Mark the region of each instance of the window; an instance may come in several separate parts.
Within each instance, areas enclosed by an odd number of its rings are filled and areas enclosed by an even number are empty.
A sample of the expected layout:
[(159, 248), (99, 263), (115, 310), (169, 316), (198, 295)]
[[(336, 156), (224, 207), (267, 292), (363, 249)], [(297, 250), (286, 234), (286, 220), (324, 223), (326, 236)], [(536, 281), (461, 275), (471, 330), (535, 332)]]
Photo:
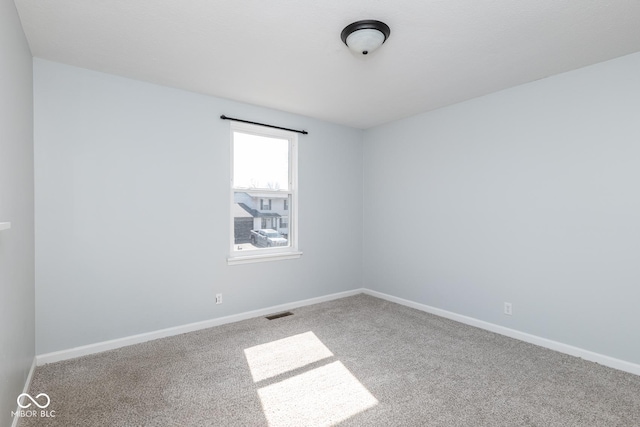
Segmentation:
[(298, 258), (301, 254), (297, 248), (297, 133), (279, 130), (262, 126), (231, 122), (231, 227), (229, 264), (235, 264), (282, 259)]

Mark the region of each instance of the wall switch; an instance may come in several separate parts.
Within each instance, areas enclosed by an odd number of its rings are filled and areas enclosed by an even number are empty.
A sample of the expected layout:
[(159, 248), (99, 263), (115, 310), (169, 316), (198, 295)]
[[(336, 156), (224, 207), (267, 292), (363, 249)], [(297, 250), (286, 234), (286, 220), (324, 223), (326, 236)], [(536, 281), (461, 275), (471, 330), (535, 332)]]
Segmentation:
[(507, 315), (512, 315), (512, 304), (508, 302), (505, 302), (504, 305), (504, 314)]
[(222, 304), (222, 294), (216, 294), (216, 296), (215, 303), (218, 304)]

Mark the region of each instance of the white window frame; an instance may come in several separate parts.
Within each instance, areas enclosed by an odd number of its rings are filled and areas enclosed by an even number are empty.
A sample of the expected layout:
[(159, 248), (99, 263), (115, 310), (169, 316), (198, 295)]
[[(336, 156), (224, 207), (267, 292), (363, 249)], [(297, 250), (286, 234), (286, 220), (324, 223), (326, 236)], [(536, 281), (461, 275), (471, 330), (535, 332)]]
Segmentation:
[[(230, 211), (229, 256), (227, 260), (228, 265), (232, 265), (299, 258), (302, 254), (298, 247), (298, 133), (256, 125), (239, 122), (230, 122), (230, 201), (229, 205)], [(289, 232), (288, 238), (289, 246), (285, 247), (274, 247), (251, 250), (250, 254), (235, 250), (234, 217), (235, 192), (257, 193), (262, 195), (272, 193), (276, 195), (288, 194), (290, 198), (288, 214)], [(235, 188), (233, 180), (234, 174), (234, 132), (246, 133), (261, 136), (289, 140), (289, 190), (274, 190), (260, 189), (254, 190), (242, 188)]]

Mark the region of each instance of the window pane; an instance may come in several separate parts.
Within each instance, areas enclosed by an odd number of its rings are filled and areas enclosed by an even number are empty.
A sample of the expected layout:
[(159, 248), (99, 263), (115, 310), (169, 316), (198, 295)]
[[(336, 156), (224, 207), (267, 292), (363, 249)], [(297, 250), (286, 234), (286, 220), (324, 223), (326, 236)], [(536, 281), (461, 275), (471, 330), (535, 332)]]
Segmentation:
[(234, 220), (234, 251), (248, 251), (271, 247), (289, 247), (289, 210), (284, 208), (290, 205), (290, 195), (269, 195), (271, 203), (266, 202), (263, 194), (235, 191), (234, 198), (233, 216)]
[(235, 188), (285, 190), (289, 190), (289, 140), (260, 136), (238, 132), (234, 132), (234, 175), (233, 179)]

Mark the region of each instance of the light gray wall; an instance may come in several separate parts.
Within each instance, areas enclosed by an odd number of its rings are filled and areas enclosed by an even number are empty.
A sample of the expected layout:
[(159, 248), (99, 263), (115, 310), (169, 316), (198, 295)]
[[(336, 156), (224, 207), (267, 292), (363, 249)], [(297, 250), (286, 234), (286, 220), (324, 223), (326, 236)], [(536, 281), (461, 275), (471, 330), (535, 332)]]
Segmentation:
[[(365, 131), (364, 244), (364, 286), (389, 294), (640, 364), (640, 342), (638, 338), (640, 287), (640, 54), (634, 54)], [(502, 315), (504, 301), (513, 303), (513, 317)]]
[[(34, 64), (36, 221), (37, 353), (40, 354), (358, 288), (362, 285), (362, 263), (352, 261), (362, 253), (362, 131), (275, 111), (35, 59)], [(256, 264), (228, 266), (229, 212), (230, 122), (219, 119), (221, 114), (308, 130), (309, 135), (299, 137), (299, 245), (304, 254), (301, 259)], [(223, 293), (223, 305), (214, 305), (215, 293)]]
[(0, 425), (9, 425), (11, 421), (10, 412), (16, 410), (16, 398), (22, 391), (35, 354), (34, 297), (34, 254), (33, 125), (32, 58), (13, 1), (3, 0), (0, 4), (0, 222), (11, 221), (12, 229), (0, 231)]

